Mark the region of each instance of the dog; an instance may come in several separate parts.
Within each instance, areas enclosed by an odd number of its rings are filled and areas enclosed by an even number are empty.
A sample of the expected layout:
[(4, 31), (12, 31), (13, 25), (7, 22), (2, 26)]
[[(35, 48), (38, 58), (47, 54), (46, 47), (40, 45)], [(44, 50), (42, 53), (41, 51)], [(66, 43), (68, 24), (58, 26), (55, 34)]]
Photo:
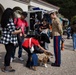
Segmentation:
[(38, 54), (37, 53), (38, 59), (39, 66), (40, 65), (44, 65), (45, 68), (47, 68), (47, 64), (50, 57), (51, 56), (53, 56), (53, 54), (49, 52), (44, 52), (46, 53)]

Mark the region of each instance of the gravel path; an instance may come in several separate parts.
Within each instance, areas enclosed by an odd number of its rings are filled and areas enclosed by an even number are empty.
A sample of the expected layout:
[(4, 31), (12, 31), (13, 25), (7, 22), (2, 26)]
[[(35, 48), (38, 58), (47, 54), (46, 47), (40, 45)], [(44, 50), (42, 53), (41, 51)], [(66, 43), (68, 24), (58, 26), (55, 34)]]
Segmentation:
[[(12, 67), (17, 71), (14, 73), (7, 73), (1, 72), (1, 69), (0, 71), (0, 75), (76, 75), (76, 51), (73, 51), (72, 44), (72, 39), (65, 39), (65, 50), (63, 51), (61, 51), (62, 57), (61, 56), (62, 60), (61, 58), (62, 62), (61, 67), (52, 67), (51, 64), (51, 62), (55, 62), (54, 61), (54, 56), (50, 58), (51, 60), (50, 64), (49, 62), (48, 65), (48, 67), (46, 68), (42, 66), (38, 66), (37, 69), (37, 71), (34, 71), (29, 69), (25, 67), (25, 65), (27, 58), (27, 54), (24, 50), (23, 53), (23, 55), (24, 61), (22, 62), (18, 60), (17, 55), (17, 49), (16, 52), (16, 57), (15, 61), (11, 63)], [(1, 43), (0, 46), (0, 67), (4, 66), (3, 65), (3, 61), (5, 53), (5, 49), (3, 45)], [(49, 46), (50, 49), (49, 49), (53, 54), (53, 40), (51, 40), (51, 44)]]

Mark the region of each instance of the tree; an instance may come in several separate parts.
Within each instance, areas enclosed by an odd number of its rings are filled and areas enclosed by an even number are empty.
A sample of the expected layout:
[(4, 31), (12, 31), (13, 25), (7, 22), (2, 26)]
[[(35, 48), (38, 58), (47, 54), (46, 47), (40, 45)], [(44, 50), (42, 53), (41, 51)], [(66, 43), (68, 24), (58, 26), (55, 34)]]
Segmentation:
[(60, 12), (63, 16), (64, 14), (64, 17), (68, 18), (70, 21), (72, 17), (76, 15), (76, 0), (44, 0), (52, 4), (60, 7), (59, 13)]
[(73, 16), (71, 19), (71, 23), (72, 25), (75, 20), (76, 22), (76, 16)]

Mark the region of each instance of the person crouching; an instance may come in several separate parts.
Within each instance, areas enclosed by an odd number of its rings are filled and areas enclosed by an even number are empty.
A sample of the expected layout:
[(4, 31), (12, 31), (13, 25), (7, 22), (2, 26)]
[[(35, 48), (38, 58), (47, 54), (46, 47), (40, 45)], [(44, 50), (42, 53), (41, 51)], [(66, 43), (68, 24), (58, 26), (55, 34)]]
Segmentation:
[(35, 46), (39, 47), (43, 52), (43, 53), (48, 51), (46, 50), (42, 47), (40, 45), (38, 40), (40, 36), (36, 35), (33, 36), (35, 37), (30, 37), (25, 39), (22, 45), (23, 49), (28, 53), (28, 59), (26, 65), (26, 67), (30, 68), (31, 66), (35, 71), (36, 69), (37, 64), (38, 66), (38, 58), (35, 52), (34, 47)]

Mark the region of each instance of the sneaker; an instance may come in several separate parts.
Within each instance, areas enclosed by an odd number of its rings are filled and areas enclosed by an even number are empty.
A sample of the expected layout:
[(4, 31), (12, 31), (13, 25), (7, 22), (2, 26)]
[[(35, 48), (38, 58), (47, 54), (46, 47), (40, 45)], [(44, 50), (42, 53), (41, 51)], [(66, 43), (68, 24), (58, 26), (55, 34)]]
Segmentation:
[(13, 62), (14, 59), (12, 57), (10, 62)]
[(73, 51), (76, 51), (76, 49), (73, 49)]
[(15, 59), (16, 58), (11, 58), (11, 61), (9, 62), (13, 62)]
[(19, 59), (19, 60), (23, 61), (24, 60), (21, 56)]
[(2, 67), (1, 70), (3, 72), (5, 72), (5, 67)]
[(75, 51), (76, 53), (76, 50), (74, 50)]

